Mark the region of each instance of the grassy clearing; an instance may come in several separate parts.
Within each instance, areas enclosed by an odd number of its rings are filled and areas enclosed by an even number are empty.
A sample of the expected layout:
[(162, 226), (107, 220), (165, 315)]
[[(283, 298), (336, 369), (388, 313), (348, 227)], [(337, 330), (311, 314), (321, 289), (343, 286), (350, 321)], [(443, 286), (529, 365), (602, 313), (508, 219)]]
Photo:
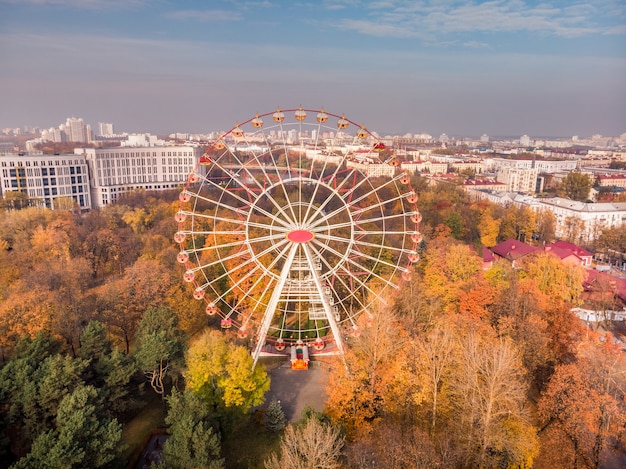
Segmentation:
[(280, 434), (275, 434), (267, 432), (260, 424), (255, 421), (254, 417), (250, 417), (244, 422), (232, 436), (222, 442), (222, 453), (225, 459), (225, 465), (227, 469), (264, 469), (264, 460), (268, 459), (271, 453), (278, 450), (280, 442)]
[(137, 459), (141, 453), (152, 431), (158, 428), (164, 427), (165, 410), (160, 396), (150, 392), (146, 397), (147, 403), (140, 412), (125, 424), (122, 434), (122, 440), (126, 443), (127, 447), (122, 454), (122, 459), (130, 463), (128, 467), (132, 467), (130, 464)]

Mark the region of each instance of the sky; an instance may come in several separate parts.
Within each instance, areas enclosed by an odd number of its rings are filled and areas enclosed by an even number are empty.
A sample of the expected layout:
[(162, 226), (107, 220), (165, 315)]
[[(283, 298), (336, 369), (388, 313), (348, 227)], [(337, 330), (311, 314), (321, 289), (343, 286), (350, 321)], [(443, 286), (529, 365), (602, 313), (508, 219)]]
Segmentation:
[(263, 1), (207, 0), (0, 0), (0, 128), (29, 126), (56, 127), (68, 117), (81, 117), (95, 129), (98, 122), (112, 122), (116, 131), (164, 133), (226, 131), (235, 123), (277, 108), (323, 108), (382, 134), (427, 133), (437, 136), (444, 132), (451, 136), (589, 136), (596, 134), (614, 137), (626, 132), (626, 3), (622, 0), (545, 1), (397, 0), (269, 0)]

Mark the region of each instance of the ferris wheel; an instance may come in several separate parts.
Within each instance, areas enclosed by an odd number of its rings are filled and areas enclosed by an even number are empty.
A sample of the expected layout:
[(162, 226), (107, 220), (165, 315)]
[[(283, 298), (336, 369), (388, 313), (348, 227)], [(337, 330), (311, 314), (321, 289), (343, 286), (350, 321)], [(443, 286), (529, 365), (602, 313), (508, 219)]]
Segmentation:
[(410, 276), (411, 265), (419, 260), (418, 247), (422, 239), (419, 229), (421, 218), (416, 206), (417, 197), (392, 150), (366, 128), (340, 115), (299, 107), (260, 114), (236, 124), (208, 146), (180, 195), (180, 208), (176, 215), (178, 225), (175, 240), (181, 248), (177, 260), (185, 266), (184, 280), (195, 285), (194, 298), (205, 302), (207, 315), (219, 315), (222, 328), (236, 330), (239, 337), (253, 339), (255, 365), (263, 350), (282, 351), (289, 344), (304, 343), (316, 350), (344, 351), (343, 337), (349, 333), (358, 334), (357, 317), (370, 311), (384, 300), (386, 290), (395, 289)]

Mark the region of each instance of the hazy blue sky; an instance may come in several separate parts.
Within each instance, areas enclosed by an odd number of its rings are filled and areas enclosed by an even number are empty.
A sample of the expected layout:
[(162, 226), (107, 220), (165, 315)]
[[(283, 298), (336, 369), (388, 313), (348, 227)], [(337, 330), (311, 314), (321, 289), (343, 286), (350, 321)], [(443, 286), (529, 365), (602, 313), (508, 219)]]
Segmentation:
[(30, 125), (54, 127), (70, 116), (80, 117), (95, 127), (99, 121), (112, 122), (119, 131), (160, 133), (178, 131), (203, 132), (230, 128), (233, 123), (277, 108), (322, 108), (363, 123), (373, 131), (466, 135), (590, 136), (595, 133), (618, 135), (626, 131), (626, 4), (623, 0), (547, 1), (393, 0), (369, 1), (347, 0), (190, 1), (160, 0), (0, 0), (0, 128)]

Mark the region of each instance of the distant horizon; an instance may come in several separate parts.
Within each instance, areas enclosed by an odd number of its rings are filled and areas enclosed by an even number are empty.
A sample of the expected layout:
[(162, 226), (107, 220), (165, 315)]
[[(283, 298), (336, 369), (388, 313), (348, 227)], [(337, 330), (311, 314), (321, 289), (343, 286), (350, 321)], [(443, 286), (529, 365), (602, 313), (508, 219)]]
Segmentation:
[[(480, 134), (465, 134), (445, 132), (409, 131), (381, 131), (370, 127), (365, 124), (367, 128), (381, 137), (388, 136), (401, 136), (409, 133), (414, 135), (421, 134), (429, 134), (435, 139), (444, 134), (451, 138), (463, 138), (479, 140), (483, 135), (487, 135), (490, 140), (519, 140), (522, 136), (527, 135), (532, 140), (572, 140), (573, 136), (583, 140), (590, 139), (595, 135), (600, 135), (604, 138), (617, 138), (626, 133), (626, 129), (614, 135), (606, 134), (599, 132), (595, 132), (588, 134), (556, 135), (532, 135), (523, 133), (504, 135), (491, 135), (484, 132)], [(99, 122), (113, 124), (116, 135), (125, 134), (149, 134), (157, 136), (167, 136), (178, 133), (183, 133), (192, 135), (197, 134), (207, 134), (216, 132), (222, 134), (227, 132), (226, 128), (230, 126), (234, 126), (236, 122), (241, 122), (243, 119), (222, 126), (222, 130), (217, 130), (193, 131), (181, 129), (168, 131), (140, 130), (142, 131), (119, 129), (115, 122), (99, 120), (94, 124), (77, 115), (73, 114), (71, 117), (82, 119), (85, 125), (90, 125), (95, 138), (100, 136), (97, 132), (97, 127)], [(36, 128), (41, 131), (53, 128), (57, 128), (66, 121), (64, 119), (57, 124), (43, 126), (31, 124), (27, 124), (19, 126), (1, 126), (0, 130), (7, 129), (15, 129)], [(0, 135), (1, 138), (6, 136)], [(347, 118), (351, 117), (346, 115)]]

